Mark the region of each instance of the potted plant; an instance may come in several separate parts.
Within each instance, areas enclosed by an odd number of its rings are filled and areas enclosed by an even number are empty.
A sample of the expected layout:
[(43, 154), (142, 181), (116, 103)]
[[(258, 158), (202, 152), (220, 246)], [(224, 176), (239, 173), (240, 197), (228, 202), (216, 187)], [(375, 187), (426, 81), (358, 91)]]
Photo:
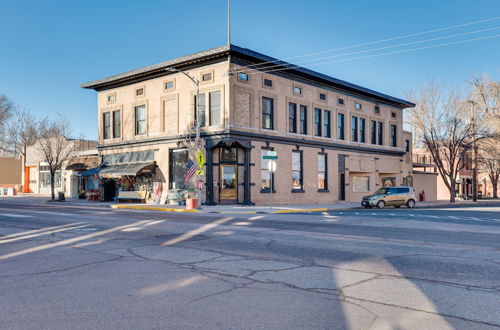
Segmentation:
[(198, 207), (198, 198), (196, 189), (190, 187), (186, 189), (186, 197), (185, 195), (186, 201), (186, 209), (197, 209)]

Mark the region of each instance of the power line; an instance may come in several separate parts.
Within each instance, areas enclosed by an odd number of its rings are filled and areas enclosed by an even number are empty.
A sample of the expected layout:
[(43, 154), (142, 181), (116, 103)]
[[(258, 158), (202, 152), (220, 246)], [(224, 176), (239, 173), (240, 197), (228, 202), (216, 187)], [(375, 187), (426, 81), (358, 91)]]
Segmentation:
[[(486, 36), (472, 39), (468, 39), (459, 41), (440, 44), (421, 47), (413, 48), (402, 50), (364, 56), (337, 60), (310, 64), (307, 66), (315, 66), (334, 63), (350, 61), (368, 58), (389, 55), (403, 53), (420, 50), (432, 48), (442, 47), (452, 45), (460, 44), (479, 40), (490, 39), (500, 37), (500, 33), (496, 35)], [(293, 65), (288, 67), (268, 71), (264, 70), (251, 73), (247, 74), (265, 73), (274, 72), (293, 69), (297, 68), (301, 68), (302, 66)]]
[[(332, 58), (345, 56), (358, 54), (365, 53), (382, 50), (406, 46), (428, 42), (456, 37), (494, 30), (500, 29), (500, 27), (494, 27), (490, 28), (478, 30), (456, 34), (445, 36), (427, 39), (405, 43), (376, 48), (347, 53), (328, 56), (306, 60), (295, 62), (293, 65), (300, 63), (304, 63), (321, 60)], [(283, 67), (283, 65), (274, 65), (270, 66), (266, 66), (263, 70), (267, 71), (271, 69), (279, 67)], [(258, 69), (252, 68), (250, 70), (258, 71)], [(240, 71), (240, 69), (236, 69), (235, 71)]]
[(440, 28), (431, 30), (399, 36), (357, 44), (343, 47), (325, 50), (291, 57), (286, 58), (282, 60), (275, 60), (259, 63), (260, 64), (250, 65), (255, 68), (272, 63), (276, 63), (293, 59), (306, 57), (323, 54), (325, 53), (354, 48), (375, 44), (380, 43), (422, 35), (427, 34), (453, 29), (461, 27), (479, 24), (492, 21), (499, 20), (500, 17), (495, 17), (472, 22), (450, 26)]

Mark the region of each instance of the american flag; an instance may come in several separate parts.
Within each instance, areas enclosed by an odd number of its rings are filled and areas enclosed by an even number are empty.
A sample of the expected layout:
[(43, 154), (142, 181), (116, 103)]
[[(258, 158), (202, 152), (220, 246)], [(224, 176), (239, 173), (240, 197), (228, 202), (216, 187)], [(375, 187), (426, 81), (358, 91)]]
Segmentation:
[(184, 182), (187, 183), (189, 182), (192, 177), (199, 168), (197, 164), (190, 159), (188, 161), (188, 169), (184, 177)]

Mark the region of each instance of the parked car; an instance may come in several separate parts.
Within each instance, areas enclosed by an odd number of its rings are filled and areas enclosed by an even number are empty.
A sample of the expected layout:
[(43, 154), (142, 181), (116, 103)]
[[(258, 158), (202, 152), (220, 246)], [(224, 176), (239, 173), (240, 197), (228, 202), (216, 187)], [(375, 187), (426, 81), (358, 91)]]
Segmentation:
[(361, 205), (366, 208), (370, 208), (375, 206), (382, 209), (386, 206), (393, 206), (397, 208), (401, 207), (401, 205), (405, 205), (409, 208), (414, 208), (416, 203), (415, 193), (412, 187), (400, 186), (396, 187), (385, 187), (380, 189), (372, 195), (364, 196), (362, 200)]

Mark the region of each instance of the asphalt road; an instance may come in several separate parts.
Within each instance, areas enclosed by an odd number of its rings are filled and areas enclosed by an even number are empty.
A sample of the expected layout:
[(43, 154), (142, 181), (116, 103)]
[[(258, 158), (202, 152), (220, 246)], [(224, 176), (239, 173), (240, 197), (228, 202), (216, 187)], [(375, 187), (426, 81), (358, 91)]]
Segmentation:
[(304, 214), (246, 215), (196, 215), (56, 205), (33, 205), (0, 198), (0, 329), (496, 329), (500, 328), (500, 205), (443, 209), (376, 209)]

